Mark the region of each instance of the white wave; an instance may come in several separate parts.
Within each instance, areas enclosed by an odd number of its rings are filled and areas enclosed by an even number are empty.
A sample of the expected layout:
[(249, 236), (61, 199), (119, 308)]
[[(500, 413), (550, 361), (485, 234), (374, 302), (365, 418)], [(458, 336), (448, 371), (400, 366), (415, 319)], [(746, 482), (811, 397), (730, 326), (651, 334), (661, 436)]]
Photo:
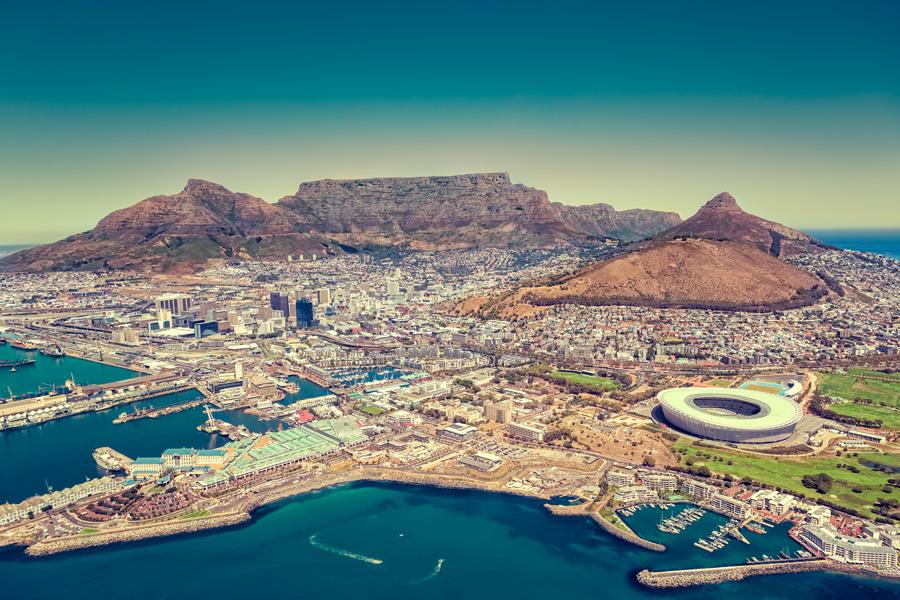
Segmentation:
[(372, 564), (379, 565), (384, 562), (380, 559), (379, 559), (360, 554), (347, 550), (331, 546), (318, 541), (315, 533), (309, 537), (309, 543), (313, 546), (324, 551), (348, 558)]
[(409, 585), (414, 585), (423, 583), (428, 581), (434, 578), (441, 573), (442, 567), (444, 563), (444, 559), (440, 558), (437, 562), (435, 567), (431, 573), (424, 578), (412, 581)]

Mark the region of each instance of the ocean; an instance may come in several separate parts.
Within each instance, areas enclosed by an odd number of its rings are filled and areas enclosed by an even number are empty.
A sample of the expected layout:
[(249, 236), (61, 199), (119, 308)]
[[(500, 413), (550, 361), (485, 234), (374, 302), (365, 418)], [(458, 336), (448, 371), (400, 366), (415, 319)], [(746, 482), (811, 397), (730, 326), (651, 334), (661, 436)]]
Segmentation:
[[(395, 600), (426, 598), (430, 600), (531, 599), (563, 598), (569, 600), (676, 598), (699, 600), (846, 600), (850, 598), (900, 599), (900, 583), (828, 573), (813, 573), (757, 578), (715, 586), (662, 592), (645, 589), (634, 581), (634, 574), (643, 568), (663, 569), (674, 565), (711, 566), (722, 559), (688, 545), (663, 554), (646, 551), (609, 536), (587, 518), (552, 516), (538, 500), (501, 494), (400, 485), (358, 483), (312, 493), (262, 508), (248, 524), (232, 528), (32, 559), (17, 549), (0, 551), (0, 582), (18, 598), (92, 600), (99, 594), (122, 593), (133, 599), (195, 600), (204, 596), (222, 599), (285, 597), (289, 598)], [(753, 553), (752, 545), (735, 550)], [(692, 540), (695, 532), (683, 534)]]
[(814, 230), (806, 232), (814, 237), (829, 244), (845, 249), (861, 251), (879, 254), (900, 260), (900, 229), (844, 230)]

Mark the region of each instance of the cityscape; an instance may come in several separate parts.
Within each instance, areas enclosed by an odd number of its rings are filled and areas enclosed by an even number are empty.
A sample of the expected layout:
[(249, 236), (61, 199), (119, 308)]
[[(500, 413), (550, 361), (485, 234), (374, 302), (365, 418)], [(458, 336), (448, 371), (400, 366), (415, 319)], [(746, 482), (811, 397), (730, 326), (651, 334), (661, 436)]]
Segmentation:
[[(784, 32), (770, 20), (775, 8), (740, 3), (740, 17), (703, 2), (676, 15), (667, 3), (648, 2), (649, 23), (627, 7), (523, 5), (516, 10), (463, 3), (449, 12), (354, 5), (341, 28), (334, 9), (273, 1), (258, 9), (234, 4), (170, 7), (194, 32), (172, 32), (180, 56), (158, 35), (155, 9), (17, 8), (26, 31), (63, 31), (64, 15), (85, 29), (64, 33), (76, 60), (111, 75), (108, 84), (86, 70), (75, 79), (63, 44), (52, 42), (66, 91), (25, 74), (44, 65), (42, 53), (13, 52), (15, 92), (0, 92), (0, 119), (20, 141), (1, 141), (5, 224), (0, 233), (0, 577), (24, 598), (88, 598), (113, 588), (138, 598), (295, 593), (311, 597), (587, 597), (890, 598), (900, 596), (900, 222), (895, 204), (897, 173), (880, 165), (898, 154), (897, 38), (892, 3), (785, 9), (786, 23), (814, 22), (853, 39), (830, 42), (855, 66), (878, 56), (875, 71), (858, 66), (835, 83), (805, 51), (787, 44), (809, 70), (788, 82), (780, 79)], [(728, 70), (668, 30), (676, 19), (688, 34), (764, 18), (773, 46), (748, 63), (743, 49), (723, 46)], [(620, 182), (636, 178), (624, 157), (598, 150), (587, 168), (573, 149), (595, 134), (620, 150), (630, 139), (664, 175), (675, 164), (706, 163), (711, 180), (698, 187), (693, 166), (666, 184), (665, 198), (645, 171), (644, 193)], [(599, 33), (624, 43), (610, 19), (647, 40), (622, 56), (634, 69), (659, 68), (643, 83), (615, 69), (595, 73), (596, 54), (571, 38)], [(547, 28), (550, 49), (509, 54), (516, 27)], [(610, 79), (615, 89), (587, 83), (559, 62), (560, 47), (586, 52), (579, 73)], [(724, 168), (705, 143), (745, 133), (735, 164)], [(701, 132), (661, 161), (662, 135), (690, 126)], [(669, 50), (698, 69), (677, 83), (662, 75)], [(475, 121), (496, 136), (512, 121), (536, 137), (497, 141), (468, 129)], [(801, 159), (781, 136), (785, 116), (794, 114), (806, 154)], [(21, 182), (29, 173), (42, 173), (44, 205)], [(297, 127), (287, 163), (269, 152)], [(879, 150), (878, 158), (853, 156), (864, 133)], [(785, 181), (810, 163), (822, 181)], [(455, 73), (485, 59), (496, 75)], [(73, 125), (37, 134), (66, 110)], [(827, 45), (821, 34), (803, 28), (798, 41)], [(295, 66), (317, 94), (280, 71)], [(93, 145), (108, 135), (120, 145), (116, 153)], [(636, 96), (652, 83), (657, 109)], [(98, 160), (117, 173), (112, 184), (96, 171)], [(244, 125), (239, 152), (225, 140)], [(298, 191), (267, 201), (280, 189), (286, 179)], [(682, 111), (679, 95), (707, 107)], [(734, 193), (708, 188), (731, 178)], [(707, 77), (721, 84), (722, 93), (705, 91)], [(549, 158), (563, 140), (572, 154)], [(457, 136), (471, 136), (467, 151), (456, 148)], [(142, 165), (124, 149), (141, 148)], [(123, 47), (122, 64), (107, 43)], [(284, 126), (268, 122), (289, 110)], [(424, 64), (448, 69), (437, 78)]]

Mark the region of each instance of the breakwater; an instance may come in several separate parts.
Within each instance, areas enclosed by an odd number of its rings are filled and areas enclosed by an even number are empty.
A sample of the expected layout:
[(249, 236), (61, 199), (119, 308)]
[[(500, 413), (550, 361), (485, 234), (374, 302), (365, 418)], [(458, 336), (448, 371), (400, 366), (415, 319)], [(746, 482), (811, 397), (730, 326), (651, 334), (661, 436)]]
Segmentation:
[(595, 512), (591, 512), (589, 515), (601, 528), (612, 536), (642, 548), (656, 552), (666, 552), (666, 546), (645, 539), (638, 536), (629, 530), (627, 531), (611, 523)]
[(235, 525), (248, 521), (251, 516), (245, 512), (235, 513), (175, 521), (142, 526), (133, 526), (120, 531), (102, 532), (57, 538), (32, 544), (25, 551), (31, 556), (45, 556), (69, 551), (118, 543), (129, 542), (153, 538), (198, 532), (204, 530)]
[(758, 565), (743, 565), (670, 571), (652, 571), (645, 569), (636, 574), (636, 578), (638, 582), (647, 587), (658, 589), (667, 589), (716, 584), (743, 580), (748, 577), (764, 575), (789, 574), (834, 569), (838, 569), (838, 564), (826, 559), (812, 559), (808, 560)]

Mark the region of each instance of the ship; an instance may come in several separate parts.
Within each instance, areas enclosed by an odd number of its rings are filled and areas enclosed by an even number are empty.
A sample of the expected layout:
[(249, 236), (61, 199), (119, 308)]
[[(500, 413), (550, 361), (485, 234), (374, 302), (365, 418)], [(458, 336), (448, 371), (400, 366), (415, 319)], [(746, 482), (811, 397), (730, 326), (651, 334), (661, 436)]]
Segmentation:
[(28, 351), (32, 351), (37, 350), (37, 347), (34, 345), (18, 339), (10, 341), (10, 346), (22, 350)]
[(40, 352), (45, 355), (52, 357), (59, 358), (66, 356), (58, 344), (54, 346), (48, 346), (41, 348)]

